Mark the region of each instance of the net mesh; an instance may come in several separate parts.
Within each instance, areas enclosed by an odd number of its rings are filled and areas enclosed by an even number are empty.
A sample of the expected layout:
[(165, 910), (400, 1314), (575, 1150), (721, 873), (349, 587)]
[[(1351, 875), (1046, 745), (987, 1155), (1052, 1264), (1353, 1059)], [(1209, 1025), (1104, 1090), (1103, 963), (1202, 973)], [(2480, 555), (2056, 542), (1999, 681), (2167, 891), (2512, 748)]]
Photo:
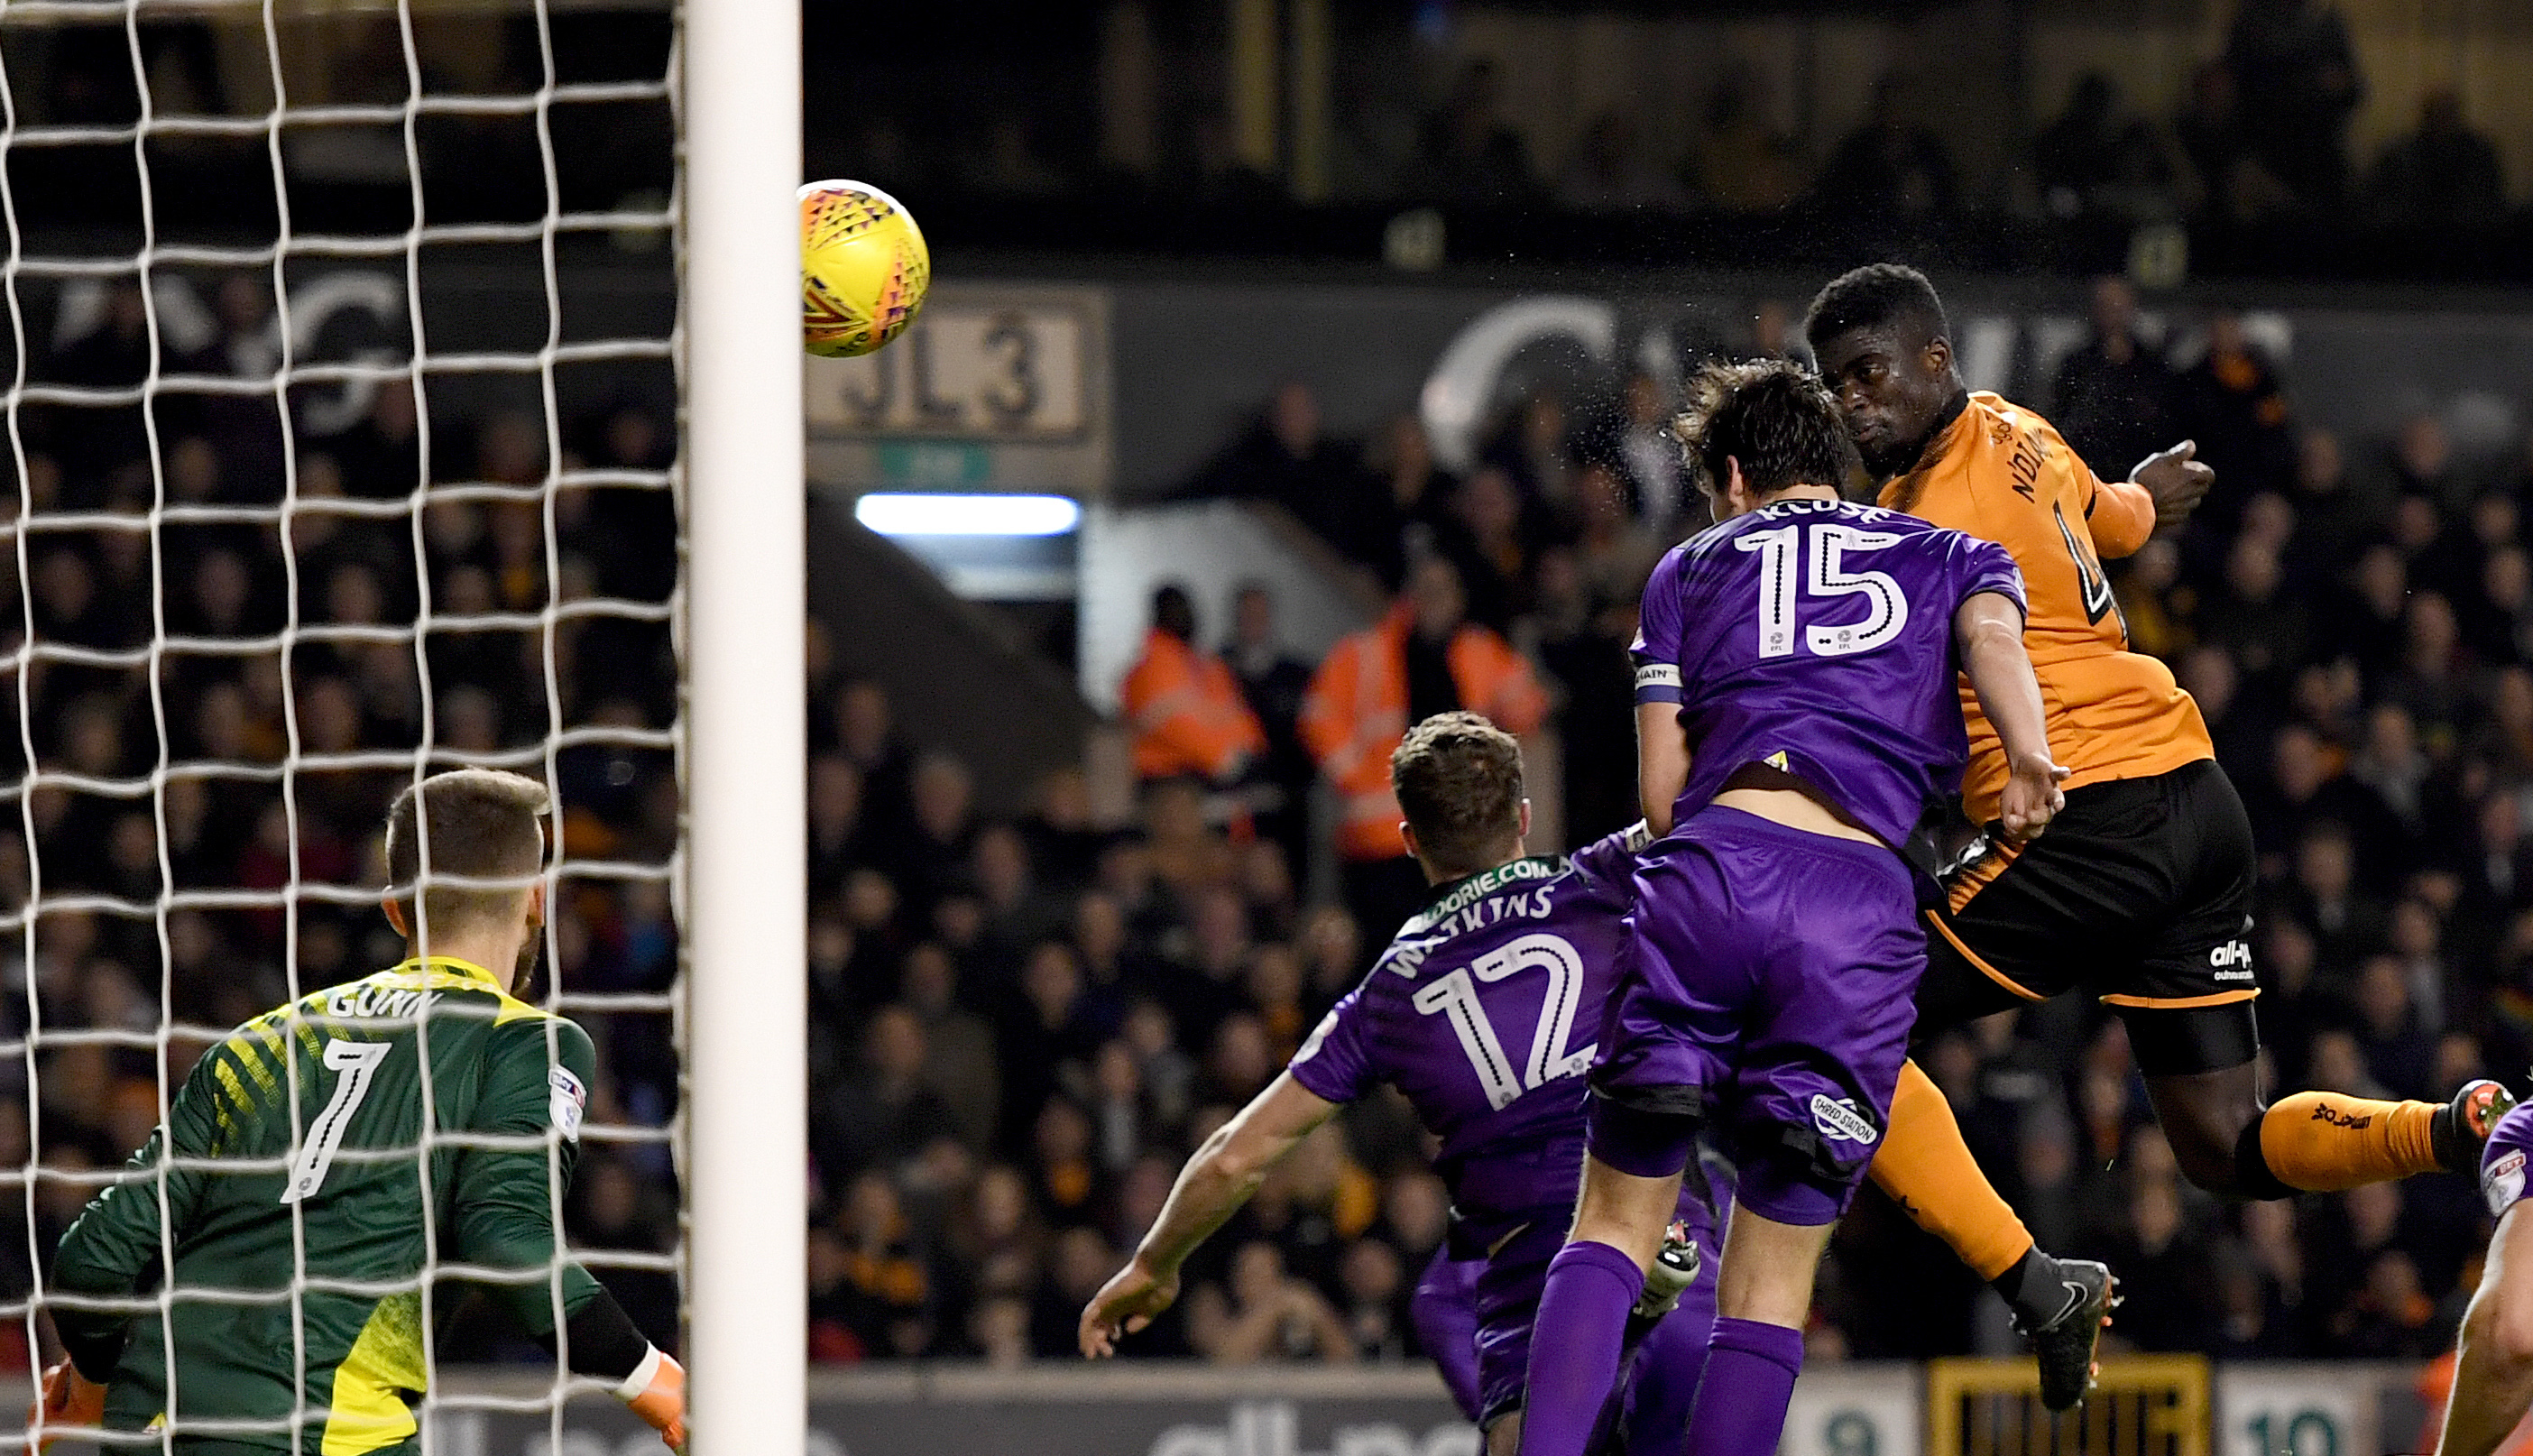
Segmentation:
[[(62, 1230), (158, 1122), (196, 1060), (251, 1016), (403, 959), (375, 905), (385, 877), (377, 835), (390, 796), (432, 770), (481, 764), (542, 777), (556, 805), (540, 1003), (589, 1029), (600, 1053), (574, 1189), (545, 1192), (580, 1258), (663, 1347), (675, 1348), (682, 1247), (672, 1157), (679, 1109), (677, 876), (680, 837), (674, 16), (666, 9), (529, 3), (0, 0), (0, 174), (8, 538), (0, 611), (15, 734), (0, 732), (0, 768), (16, 809), (0, 829), (0, 919), (14, 984), (0, 1003), (0, 1164), (19, 1185), (0, 1204), (0, 1292), (14, 1305), (0, 1363), (24, 1371), (55, 1359), (44, 1275)], [(420, 1294), (434, 1385), (421, 1414), (430, 1449), (485, 1451), (487, 1421), (532, 1422), (560, 1449), (571, 1380), (549, 1355), (501, 1379), (450, 1375), (521, 1353), (522, 1340), (461, 1298), (436, 1241), (419, 1282), (310, 1281), (304, 1221), (293, 1211), (295, 1284), (286, 1295), (188, 1285), (187, 1298), (292, 1304), (311, 1287)], [(184, 1435), (276, 1431), (180, 1408), (145, 1448)], [(313, 1449), (327, 1413), (303, 1397), (285, 1427)], [(127, 1308), (163, 1321), (175, 1291), (144, 1289)], [(426, 1127), (422, 1151), (463, 1139)]]

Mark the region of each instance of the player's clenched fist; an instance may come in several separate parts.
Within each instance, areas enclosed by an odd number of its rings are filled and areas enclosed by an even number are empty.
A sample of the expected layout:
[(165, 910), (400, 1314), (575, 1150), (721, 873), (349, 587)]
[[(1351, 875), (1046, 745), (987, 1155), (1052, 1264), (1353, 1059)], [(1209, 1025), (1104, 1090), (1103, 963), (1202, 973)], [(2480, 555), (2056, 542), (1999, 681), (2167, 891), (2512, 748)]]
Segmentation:
[(1180, 1286), (1178, 1273), (1156, 1274), (1139, 1258), (1117, 1271), (1086, 1306), (1078, 1329), (1079, 1346), (1086, 1358), (1102, 1358), (1114, 1355), (1114, 1342), (1121, 1334), (1140, 1332), (1174, 1302)]
[(32, 1442), (34, 1451), (45, 1451), (62, 1435), (64, 1427), (96, 1427), (103, 1419), (105, 1387), (88, 1379), (67, 1360), (44, 1370), (38, 1403), (29, 1410), (28, 1425), (31, 1430), (40, 1422), (46, 1432)]
[(2060, 786), (2072, 771), (2051, 761), (2046, 755), (2028, 754), (2015, 757), (2000, 801), (2000, 822), (2005, 838), (2018, 843), (2036, 837), (2065, 805), (2065, 794)]
[(684, 1456), (686, 1446), (685, 1412), (685, 1373), (679, 1362), (656, 1348), (618, 1391), (634, 1413), (661, 1434), (663, 1441), (679, 1456)]
[(2214, 474), (2212, 468), (2195, 459), (2196, 441), (2184, 440), (2140, 462), (2130, 476), (2131, 481), (2147, 489), (2156, 509), (2155, 529), (2168, 530), (2181, 526), (2213, 486)]

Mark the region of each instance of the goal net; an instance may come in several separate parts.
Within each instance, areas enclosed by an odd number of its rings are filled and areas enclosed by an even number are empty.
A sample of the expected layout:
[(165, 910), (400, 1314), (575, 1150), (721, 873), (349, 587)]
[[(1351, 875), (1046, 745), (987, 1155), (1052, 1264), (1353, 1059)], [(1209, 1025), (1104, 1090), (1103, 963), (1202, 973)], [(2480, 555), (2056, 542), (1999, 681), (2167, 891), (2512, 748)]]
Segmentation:
[[(638, 0), (0, 0), (0, 223), (4, 223), (0, 511), (6, 518), (6, 815), (1, 817), (0, 1166), (17, 1185), (0, 1203), (0, 1293), (12, 1306), (0, 1365), (25, 1373), (58, 1358), (46, 1273), (63, 1229), (147, 1136), (195, 1063), (247, 1018), (404, 959), (379, 908), (383, 813), (400, 787), (443, 767), (500, 766), (544, 780), (556, 806), (541, 972), (520, 994), (587, 1028), (599, 1051), (571, 1190), (550, 1192), (572, 1250), (664, 1350), (680, 1341), (683, 865), (677, 16)], [(465, 1285), (429, 1266), (415, 1290), (432, 1381), (421, 1436), (432, 1451), (565, 1450), (563, 1405), (590, 1392)], [(128, 1308), (147, 1323), (181, 1299), (297, 1302), (306, 1280), (283, 1292), (143, 1286)], [(139, 1448), (221, 1428), (180, 1410)], [(288, 1424), (314, 1448), (328, 1413), (303, 1396)], [(591, 1428), (648, 1435), (603, 1398)]]

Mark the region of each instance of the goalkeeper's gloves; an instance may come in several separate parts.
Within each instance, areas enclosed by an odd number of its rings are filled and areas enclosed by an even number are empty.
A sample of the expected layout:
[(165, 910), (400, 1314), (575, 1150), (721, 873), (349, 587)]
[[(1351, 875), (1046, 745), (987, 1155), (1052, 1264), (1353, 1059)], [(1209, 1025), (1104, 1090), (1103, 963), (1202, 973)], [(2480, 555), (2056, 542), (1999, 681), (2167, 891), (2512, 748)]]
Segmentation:
[(31, 1434), (39, 1420), (46, 1431), (30, 1442), (35, 1452), (43, 1452), (67, 1433), (65, 1427), (96, 1427), (102, 1423), (106, 1387), (86, 1378), (67, 1359), (47, 1369), (43, 1374), (39, 1398), (29, 1412), (28, 1423)]
[(635, 1414), (658, 1432), (666, 1444), (679, 1456), (684, 1456), (686, 1444), (685, 1416), (685, 1373), (679, 1362), (654, 1346), (616, 1392)]

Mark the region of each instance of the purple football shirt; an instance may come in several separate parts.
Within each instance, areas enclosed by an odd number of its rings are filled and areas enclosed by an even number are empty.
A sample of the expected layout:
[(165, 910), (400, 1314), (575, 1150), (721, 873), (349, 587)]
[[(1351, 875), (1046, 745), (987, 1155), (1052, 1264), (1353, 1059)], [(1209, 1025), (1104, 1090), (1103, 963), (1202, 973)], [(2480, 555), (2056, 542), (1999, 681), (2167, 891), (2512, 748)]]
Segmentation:
[(1955, 684), (1954, 612), (1978, 591), (2026, 601), (2020, 573), (2004, 548), (1905, 514), (1847, 502), (1793, 498), (1718, 524), (1670, 552), (1653, 571), (1644, 595), (1634, 652), (1638, 703), (1679, 703), (1692, 752), (1689, 778), (1674, 808), (1677, 825), (1703, 808), (1737, 769), (1760, 762), (1803, 780), (1895, 847), (1905, 844), (1928, 806), (1958, 793), (1969, 747)]
[(1479, 1222), (1571, 1203), (1582, 1160), (1586, 1083), (1603, 1016), (1628, 936), (1623, 922), (1632, 903), (1631, 873), (1641, 825), (1565, 855), (1519, 859), (1437, 890), (1427, 908), (1406, 922), (1361, 985), (1341, 999), (1296, 1053), (1288, 1069), (1300, 1084), (1329, 1101), (1350, 1102), (1382, 1080), (1398, 1087), (1442, 1145), (1438, 1164), (1461, 1215)]

